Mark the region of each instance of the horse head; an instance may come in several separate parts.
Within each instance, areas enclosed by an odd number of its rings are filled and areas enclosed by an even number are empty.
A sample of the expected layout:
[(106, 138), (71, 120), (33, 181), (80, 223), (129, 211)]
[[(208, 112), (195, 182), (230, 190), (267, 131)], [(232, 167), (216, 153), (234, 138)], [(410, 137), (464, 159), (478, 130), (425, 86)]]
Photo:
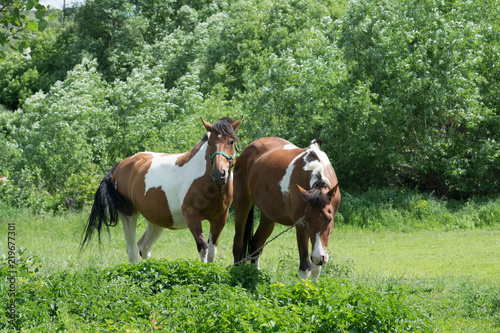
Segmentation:
[(231, 118), (223, 118), (213, 124), (213, 125), (201, 118), (202, 121), (207, 131), (208, 154), (212, 168), (212, 178), (215, 184), (222, 187), (228, 183), (234, 159), (236, 156), (236, 144), (237, 138), (235, 132), (238, 128), (243, 117), (238, 120), (233, 122)]
[(333, 229), (333, 220), (335, 211), (332, 205), (332, 200), (337, 192), (338, 188), (338, 183), (334, 187), (330, 189), (327, 183), (323, 181), (319, 181), (314, 184), (312, 188), (308, 191), (298, 185), (297, 186), (306, 204), (304, 217), (309, 231), (309, 235), (312, 246), (311, 262), (319, 267), (328, 262), (328, 257), (327, 248), (330, 235)]

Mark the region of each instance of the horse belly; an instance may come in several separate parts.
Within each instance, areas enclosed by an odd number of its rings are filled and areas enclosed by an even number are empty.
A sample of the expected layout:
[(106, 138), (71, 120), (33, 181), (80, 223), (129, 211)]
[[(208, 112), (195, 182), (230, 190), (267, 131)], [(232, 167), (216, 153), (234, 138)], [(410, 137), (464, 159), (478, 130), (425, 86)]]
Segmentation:
[(279, 185), (276, 181), (265, 181), (260, 183), (252, 189), (252, 195), (255, 203), (261, 212), (263, 214), (273, 221), (286, 225), (293, 224), (291, 216), (291, 209), (289, 200), (287, 200), (281, 191)]
[(176, 230), (180, 229), (184, 229), (188, 227), (187, 222), (185, 218), (182, 213), (178, 213), (173, 215), (172, 214), (173, 224), (171, 227), (171, 229), (176, 229)]

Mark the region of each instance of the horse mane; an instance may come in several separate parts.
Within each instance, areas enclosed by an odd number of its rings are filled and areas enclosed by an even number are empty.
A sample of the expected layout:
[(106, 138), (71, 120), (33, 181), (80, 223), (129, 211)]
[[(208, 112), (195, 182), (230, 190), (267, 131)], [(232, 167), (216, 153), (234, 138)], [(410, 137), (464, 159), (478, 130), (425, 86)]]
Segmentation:
[(213, 130), (216, 134), (220, 134), (227, 137), (237, 140), (237, 137), (234, 130), (232, 126), (233, 121), (230, 117), (226, 117), (222, 118), (213, 124)]
[(201, 143), (208, 141), (209, 137), (210, 137), (209, 133), (204, 133), (204, 134), (201, 139)]
[(317, 180), (313, 185), (310, 191), (309, 190), (309, 195), (307, 199), (308, 204), (314, 207), (321, 208), (322, 208), (329, 204), (330, 201), (327, 195), (326, 195), (320, 190), (323, 188), (330, 189), (329, 185), (324, 181), (322, 180)]
[[(228, 117), (225, 117), (220, 119), (215, 123), (214, 123), (212, 128), (215, 133), (218, 134), (231, 138), (238, 141), (239, 142), (237, 137), (232, 126), (233, 121), (232, 120), (232, 119)], [(203, 135), (201, 139), (201, 143), (208, 141), (210, 137), (210, 132), (209, 134), (208, 132)]]

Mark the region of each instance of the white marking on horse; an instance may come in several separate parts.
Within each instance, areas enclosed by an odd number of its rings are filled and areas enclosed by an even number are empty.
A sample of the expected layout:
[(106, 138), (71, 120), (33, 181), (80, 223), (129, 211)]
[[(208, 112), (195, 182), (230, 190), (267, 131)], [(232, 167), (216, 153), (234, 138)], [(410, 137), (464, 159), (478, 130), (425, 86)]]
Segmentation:
[(138, 262), (138, 252), (135, 241), (136, 231), (136, 225), (138, 216), (135, 213), (130, 216), (120, 213), (119, 212), (120, 219), (123, 224), (123, 229), (126, 241), (126, 250), (129, 258), (129, 262), (133, 264)]
[(321, 272), (322, 266), (311, 263), (311, 277), (314, 279), (318, 278)]
[(207, 249), (203, 249), (199, 251), (200, 259), (201, 262), (203, 263), (207, 263), (207, 255), (208, 253)]
[(308, 278), (311, 274), (311, 271), (307, 270), (306, 271), (300, 270), (299, 271), (299, 272), (301, 279), (305, 279), (304, 280)]
[(176, 229), (186, 228), (187, 224), (181, 209), (184, 199), (193, 182), (204, 175), (206, 170), (206, 162), (205, 157), (208, 144), (205, 142), (194, 156), (185, 164), (181, 167), (175, 164), (177, 160), (182, 154), (165, 155), (157, 153), (151, 153), (153, 157), (151, 165), (145, 176), (145, 189), (144, 196), (150, 188), (161, 188), (165, 194), (167, 199), (170, 212), (174, 223), (172, 227)]
[(314, 143), (309, 147), (308, 152), (312, 151), (318, 156), (319, 160), (314, 160), (307, 163), (306, 159), (308, 154), (304, 155), (304, 162), (306, 162), (305, 167), (304, 165), (304, 170), (308, 171), (312, 171), (310, 182), (311, 188), (315, 182), (319, 180), (324, 180), (331, 188), (332, 184), (331, 181), (326, 177), (324, 176), (324, 172), (327, 167), (331, 165), (330, 161), (327, 156), (324, 152), (320, 150), (319, 144)]
[(217, 252), (217, 247), (213, 241), (211, 232), (209, 235), (209, 244), (208, 251), (207, 262), (214, 262)]
[(255, 260), (255, 264), (257, 269), (260, 270), (260, 256), (259, 254)]
[(316, 239), (314, 248), (311, 256), (312, 258), (313, 263), (320, 263), (322, 259), (323, 257), (324, 259), (323, 263), (326, 263), (328, 260), (328, 256), (324, 249), (319, 231), (316, 235)]
[(299, 149), (298, 147), (293, 144), (289, 143), (290, 144), (286, 144), (285, 146), (283, 146), (284, 151), (285, 150)]
[(295, 166), (295, 164), (296, 160), (300, 158), (305, 153), (303, 152), (295, 157), (290, 163), (287, 168), (285, 174), (279, 184), (280, 184), (281, 191), (283, 195), (288, 195), (290, 190), (290, 182), (292, 173)]

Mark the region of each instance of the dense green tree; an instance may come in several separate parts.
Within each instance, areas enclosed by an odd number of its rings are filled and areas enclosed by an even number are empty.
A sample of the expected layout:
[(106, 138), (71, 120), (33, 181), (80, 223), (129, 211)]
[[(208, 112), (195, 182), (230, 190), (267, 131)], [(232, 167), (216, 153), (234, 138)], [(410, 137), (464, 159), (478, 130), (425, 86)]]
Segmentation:
[(449, 197), (463, 197), (500, 193), (500, 72), (497, 64), (500, 59), (500, 9), (497, 3), (486, 0), (425, 1), (395, 0), (274, 0), (196, 1), (88, 0), (64, 26), (54, 24), (31, 40), (31, 60), (14, 55), (0, 64), (0, 148), (5, 152), (0, 159), (0, 172), (11, 180), (0, 191), (0, 197), (14, 204), (50, 209), (66, 206), (80, 207), (91, 199), (93, 190), (105, 171), (121, 159), (142, 150), (184, 152), (198, 142), (203, 132), (199, 116), (215, 121), (222, 116), (246, 117), (239, 133), (243, 145), (263, 136), (280, 136), (304, 147), (314, 138), (322, 139), (344, 189), (365, 191), (371, 187), (391, 186), (417, 188)]
[[(48, 23), (46, 17), (47, 8), (40, 4), (38, 0), (0, 0), (0, 61), (4, 60), (7, 54), (1, 49), (7, 45), (13, 50), (18, 52), (25, 57), (29, 57), (30, 50), (28, 41), (23, 38), (22, 32), (27, 29), (33, 31), (42, 31), (47, 27)], [(27, 13), (34, 10), (34, 18), (30, 17)]]
[[(488, 39), (498, 34), (498, 16), (491, 16), (492, 21), (484, 21), (490, 14), (486, 2), (464, 3), (457, 1), (452, 3), (428, 0), (419, 2), (403, 1), (362, 1), (352, 2), (349, 11), (342, 20), (340, 40), (354, 82), (366, 82), (376, 98), (374, 102), (384, 110), (374, 117), (379, 137), (367, 136), (367, 140), (373, 140), (378, 143), (382, 152), (372, 151), (373, 162), (384, 166), (388, 173), (378, 175), (393, 183), (412, 184), (444, 194), (477, 193), (487, 193), (499, 188), (498, 177), (493, 177), (499, 166), (497, 157), (499, 149), (496, 134), (487, 129), (498, 122), (498, 112), (486, 105), (480, 90), (486, 83), (486, 72), (483, 67), (484, 57), (492, 51)], [(370, 146), (367, 142), (356, 147)]]

